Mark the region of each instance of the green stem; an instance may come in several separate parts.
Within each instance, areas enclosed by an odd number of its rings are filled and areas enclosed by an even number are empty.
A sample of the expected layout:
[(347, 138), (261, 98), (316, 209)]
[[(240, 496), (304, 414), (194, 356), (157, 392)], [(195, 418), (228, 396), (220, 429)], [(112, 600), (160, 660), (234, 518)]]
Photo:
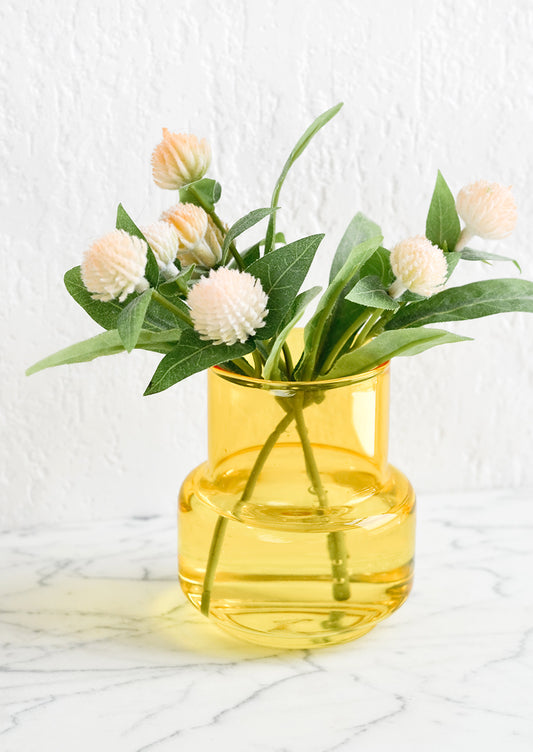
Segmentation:
[(191, 327), (193, 327), (193, 323), (189, 316), (184, 312), (174, 305), (156, 290), (154, 288), (152, 291), (152, 298), (187, 324)]
[[(348, 555), (344, 533), (336, 531), (328, 534), (328, 550), (331, 562), (333, 581), (333, 597), (338, 601), (350, 599), (350, 582), (348, 568)], [(297, 404), (293, 407), (297, 428), (302, 446), (306, 465), (307, 473), (317, 497), (321, 509), (324, 510), (328, 508), (327, 492), (323, 485), (310, 440), (301, 405)]]
[(365, 344), (368, 335), (372, 329), (383, 313), (384, 309), (376, 309), (372, 315), (368, 319), (366, 323), (358, 333), (356, 337), (352, 346), (351, 351)]
[[(229, 518), (219, 516), (214, 530), (206, 566), (201, 601), (201, 612), (205, 615), (209, 615), (210, 603), (215, 575)], [(259, 476), (270, 453), (282, 434), (294, 419), (294, 414), (287, 413), (276, 426), (261, 449), (255, 461), (242, 494), (233, 512), (238, 511), (239, 507), (251, 497)]]
[(247, 361), (243, 358), (238, 358), (231, 361), (232, 362), (249, 377), (255, 377), (255, 371)]
[(261, 378), (261, 375), (263, 366), (263, 362), (261, 357), (258, 351), (254, 350), (252, 354), (254, 361), (255, 368), (254, 373), (254, 378)]
[(349, 327), (342, 335), (332, 348), (321, 369), (321, 373), (327, 373), (331, 368), (344, 347), (350, 339), (352, 337), (368, 318), (369, 314), (368, 310), (365, 310)]
[(288, 380), (292, 380), (294, 368), (294, 366), (291, 352), (287, 342), (285, 342), (282, 349), (287, 371), (287, 376)]

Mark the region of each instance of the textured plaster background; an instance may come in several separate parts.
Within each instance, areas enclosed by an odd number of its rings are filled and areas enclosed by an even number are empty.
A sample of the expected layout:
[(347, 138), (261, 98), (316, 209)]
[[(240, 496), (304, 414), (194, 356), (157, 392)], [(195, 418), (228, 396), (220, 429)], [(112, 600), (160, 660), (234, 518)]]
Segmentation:
[[(229, 222), (254, 207), (267, 205), (277, 173), (295, 140), (314, 116), (342, 98), (346, 107), (297, 164), (282, 195), (280, 222), (291, 239), (320, 230), (328, 233), (311, 281), (323, 281), (333, 250), (351, 216), (360, 209), (381, 223), (387, 243), (424, 230), (425, 214), (438, 167), (456, 192), (464, 183), (481, 177), (513, 183), (520, 209), (520, 223), (512, 239), (491, 245), (491, 250), (519, 257), (526, 276), (533, 277), (530, 237), (533, 196), (531, 189), (533, 93), (533, 6), (529, 1), (325, 0), (122, 1), (116, 0), (3, 1), (1, 5), (2, 53), (0, 88), (2, 102), (0, 150), (2, 323), (1, 394), (2, 419), (1, 526), (172, 510), (180, 480), (205, 454), (204, 375), (198, 376), (163, 394), (147, 398), (140, 396), (156, 364), (156, 356), (140, 352), (54, 370), (24, 379), (23, 368), (44, 355), (98, 332), (98, 327), (71, 300), (61, 285), (64, 271), (78, 263), (85, 246), (112, 227), (116, 204), (121, 200), (139, 222), (151, 221), (175, 196), (152, 185), (148, 159), (163, 126), (209, 137), (215, 156), (212, 173), (223, 182), (222, 214)], [(512, 314), (451, 327), (476, 338), (473, 343), (450, 346), (394, 363), (391, 426), (391, 457), (423, 492), (511, 486), (533, 487), (532, 438), (532, 316)], [(515, 275), (514, 266), (472, 266), (461, 277)]]

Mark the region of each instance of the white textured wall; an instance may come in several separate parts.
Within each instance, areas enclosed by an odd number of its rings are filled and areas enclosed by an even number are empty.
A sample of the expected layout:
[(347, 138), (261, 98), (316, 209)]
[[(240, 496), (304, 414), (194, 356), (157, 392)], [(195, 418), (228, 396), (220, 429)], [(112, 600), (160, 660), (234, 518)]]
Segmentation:
[[(213, 172), (224, 184), (221, 214), (229, 221), (269, 201), (272, 184), (290, 147), (313, 116), (342, 98), (346, 107), (298, 163), (285, 187), (281, 222), (291, 238), (318, 231), (328, 233), (312, 281), (323, 279), (336, 243), (352, 214), (360, 209), (383, 224), (387, 243), (424, 229), (425, 215), (437, 168), (441, 168), (454, 190), (478, 177), (512, 182), (520, 205), (520, 223), (513, 238), (490, 249), (519, 256), (526, 276), (533, 277), (530, 240), (533, 197), (531, 187), (533, 95), (533, 6), (528, 0), (500, 1), (294, 0), (193, 0), (58, 0), (52, 1), (5, 0), (2, 4), (1, 127), (2, 348), (1, 371), (2, 435), (1, 525), (169, 511), (184, 472), (203, 459), (205, 443), (204, 375), (159, 395), (143, 399), (142, 392), (156, 364), (155, 355), (137, 353), (54, 370), (25, 379), (22, 369), (43, 355), (97, 332), (99, 328), (70, 299), (62, 287), (62, 272), (78, 263), (84, 248), (111, 227), (119, 199), (141, 223), (153, 219), (172, 196), (156, 189), (150, 179), (149, 156), (163, 125), (208, 136), (215, 154)], [(533, 487), (532, 438), (532, 316), (512, 314), (453, 327), (477, 338), (474, 343), (451, 346), (394, 363), (391, 456), (421, 491), (517, 486)], [(511, 265), (494, 270), (502, 276), (515, 274)], [(481, 277), (495, 272), (472, 265)]]

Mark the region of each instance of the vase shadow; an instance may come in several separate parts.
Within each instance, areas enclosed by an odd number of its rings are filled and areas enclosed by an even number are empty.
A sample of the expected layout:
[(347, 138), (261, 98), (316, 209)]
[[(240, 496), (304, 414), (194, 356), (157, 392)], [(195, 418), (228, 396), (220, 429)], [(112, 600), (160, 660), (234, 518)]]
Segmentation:
[(37, 582), (28, 576), (11, 577), (3, 597), (3, 613), (8, 616), (0, 626), (0, 640), (14, 649), (25, 650), (31, 660), (28, 645), (35, 650), (36, 656), (44, 650), (49, 657), (68, 653), (76, 663), (96, 654), (101, 659), (112, 655), (112, 663), (138, 660), (139, 650), (151, 663), (162, 664), (166, 661), (183, 663), (193, 653), (200, 663), (210, 659), (231, 662), (278, 655), (284, 651), (242, 643), (218, 629), (187, 601), (176, 578), (153, 579), (89, 576), (65, 569)]

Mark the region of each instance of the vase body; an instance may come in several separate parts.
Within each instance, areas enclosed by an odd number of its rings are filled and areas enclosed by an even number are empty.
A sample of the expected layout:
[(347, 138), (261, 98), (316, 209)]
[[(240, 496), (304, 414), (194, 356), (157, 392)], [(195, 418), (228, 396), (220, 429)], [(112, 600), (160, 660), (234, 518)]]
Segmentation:
[[(415, 527), (415, 496), (407, 479), (388, 463), (389, 365), (355, 377), (321, 382), (271, 382), (251, 379), (215, 367), (208, 372), (208, 460), (186, 478), (179, 496), (179, 569), (181, 585), (190, 602), (232, 635), (260, 644), (285, 648), (308, 648), (348, 641), (364, 634), (402, 605), (412, 586)], [(202, 595), (210, 581), (209, 599)]]

